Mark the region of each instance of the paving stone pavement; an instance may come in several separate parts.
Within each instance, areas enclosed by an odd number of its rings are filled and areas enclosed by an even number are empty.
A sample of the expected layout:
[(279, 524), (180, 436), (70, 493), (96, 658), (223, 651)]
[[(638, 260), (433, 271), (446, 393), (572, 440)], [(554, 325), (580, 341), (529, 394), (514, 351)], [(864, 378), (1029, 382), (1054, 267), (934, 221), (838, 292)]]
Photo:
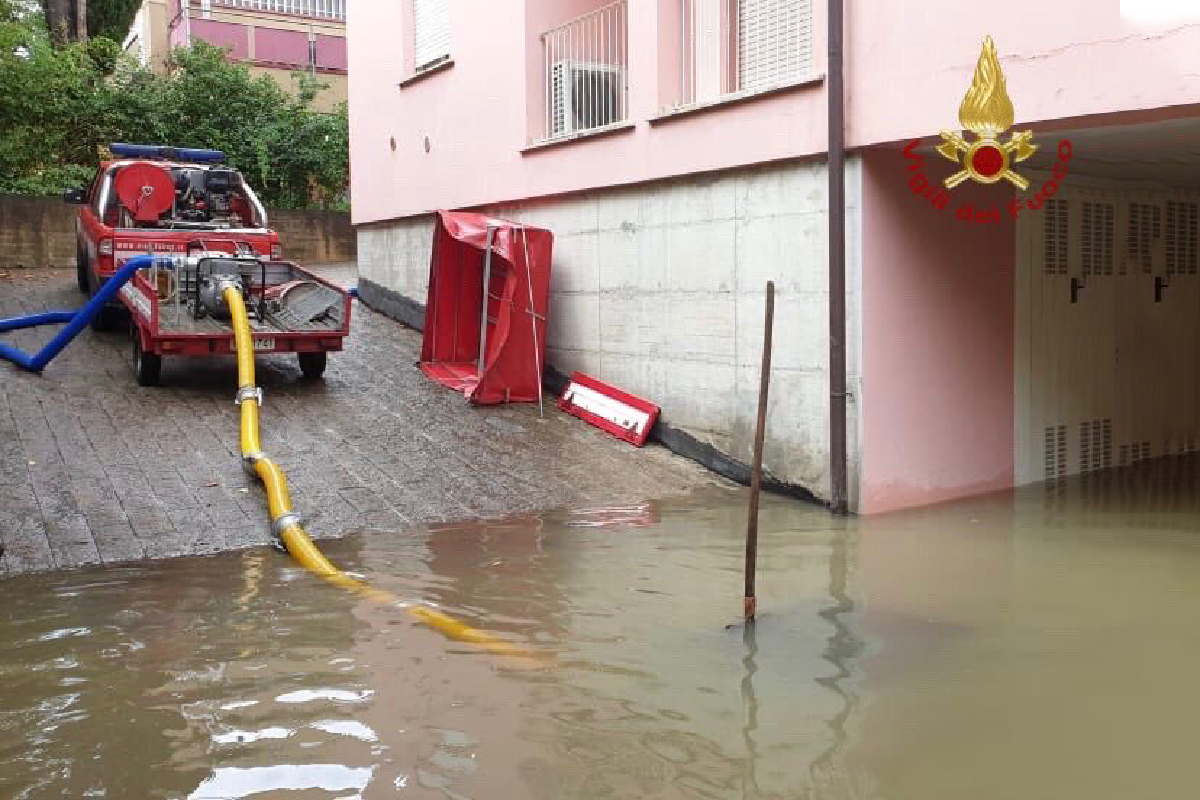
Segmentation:
[[(303, 382), (293, 356), (259, 356), (257, 375), (265, 394), (262, 422), (263, 449), (284, 468), (307, 531), (317, 540), (363, 530), (399, 532), (423, 522), (495, 517), (519, 511), (599, 507), (685, 493), (698, 488), (729, 485), (696, 464), (653, 444), (637, 450), (547, 405), (544, 420), (533, 403), (475, 409), (460, 396), (427, 380), (416, 368), (421, 335), (357, 303), (346, 351), (331, 355), (324, 381)], [(234, 359), (164, 359), (163, 387), (140, 388), (133, 378), (131, 340), (125, 333), (98, 334), (86, 329), (40, 376), (0, 363), (0, 576), (92, 564), (207, 553), (269, 544), (269, 526), (263, 490), (240, 466)], [(0, 274), (0, 318), (82, 305), (71, 270), (16, 270)], [(0, 334), (0, 340), (31, 352), (46, 343), (58, 326)], [(333, 265), (320, 271), (345, 286), (355, 282), (354, 265)]]

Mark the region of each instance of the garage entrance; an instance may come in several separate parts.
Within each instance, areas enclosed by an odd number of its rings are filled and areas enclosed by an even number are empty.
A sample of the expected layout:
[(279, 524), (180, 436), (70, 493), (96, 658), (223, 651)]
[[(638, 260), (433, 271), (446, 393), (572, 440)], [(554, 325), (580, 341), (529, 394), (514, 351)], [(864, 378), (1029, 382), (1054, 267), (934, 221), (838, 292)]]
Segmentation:
[[(1185, 140), (1200, 144), (1200, 124), (1186, 121), (1071, 134), (1080, 166), (1094, 173), (1080, 175), (1072, 163), (1072, 178), (1039, 212), (1023, 213), (1017, 221), (1015, 279), (1015, 480), (1021, 484), (1135, 464), (1144, 460), (1193, 453), (1197, 448), (1197, 379), (1200, 374), (1200, 288), (1198, 242), (1200, 193), (1186, 184), (1197, 165), (1165, 155), (1188, 157)], [(1171, 147), (1155, 147), (1155, 139), (1170, 138)]]

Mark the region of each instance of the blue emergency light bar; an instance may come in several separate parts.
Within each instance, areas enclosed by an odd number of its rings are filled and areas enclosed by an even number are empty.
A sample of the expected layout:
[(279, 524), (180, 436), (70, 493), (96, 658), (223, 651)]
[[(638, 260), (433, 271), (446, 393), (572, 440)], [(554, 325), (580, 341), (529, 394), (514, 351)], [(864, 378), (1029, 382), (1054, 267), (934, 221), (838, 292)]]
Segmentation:
[(126, 158), (139, 158), (173, 160), (200, 163), (222, 163), (227, 159), (222, 151), (204, 149), (184, 148), (177, 148), (165, 146), (118, 143), (112, 143), (109, 148), (114, 156)]

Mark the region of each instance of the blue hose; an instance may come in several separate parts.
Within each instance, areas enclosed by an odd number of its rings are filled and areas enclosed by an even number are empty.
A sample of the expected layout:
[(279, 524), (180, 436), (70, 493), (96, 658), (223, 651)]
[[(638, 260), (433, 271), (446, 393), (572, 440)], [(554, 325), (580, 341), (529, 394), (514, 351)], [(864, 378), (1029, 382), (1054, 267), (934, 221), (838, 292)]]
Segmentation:
[(0, 320), (0, 332), (48, 324), (59, 324), (69, 322), (75, 315), (77, 311), (58, 311), (54, 312), (46, 312), (22, 317)]
[(0, 358), (8, 360), (29, 371), (39, 372), (69, 344), (92, 320), (128, 281), (137, 270), (151, 266), (155, 260), (153, 256), (145, 255), (132, 258), (105, 283), (86, 305), (74, 312), (50, 312), (0, 320), (0, 332), (46, 324), (70, 323), (36, 354), (31, 356), (13, 347), (0, 343)]

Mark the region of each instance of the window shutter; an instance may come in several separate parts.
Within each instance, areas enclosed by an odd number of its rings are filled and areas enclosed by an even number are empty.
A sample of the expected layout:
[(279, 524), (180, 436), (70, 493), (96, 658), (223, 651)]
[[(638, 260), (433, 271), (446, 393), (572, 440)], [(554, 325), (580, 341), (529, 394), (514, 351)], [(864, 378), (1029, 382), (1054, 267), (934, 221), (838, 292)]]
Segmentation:
[(764, 88), (801, 79), (811, 69), (811, 0), (737, 0), (738, 89), (744, 91)]
[(449, 0), (413, 0), (414, 58), (415, 69), (419, 70), (450, 55), (450, 39)]

